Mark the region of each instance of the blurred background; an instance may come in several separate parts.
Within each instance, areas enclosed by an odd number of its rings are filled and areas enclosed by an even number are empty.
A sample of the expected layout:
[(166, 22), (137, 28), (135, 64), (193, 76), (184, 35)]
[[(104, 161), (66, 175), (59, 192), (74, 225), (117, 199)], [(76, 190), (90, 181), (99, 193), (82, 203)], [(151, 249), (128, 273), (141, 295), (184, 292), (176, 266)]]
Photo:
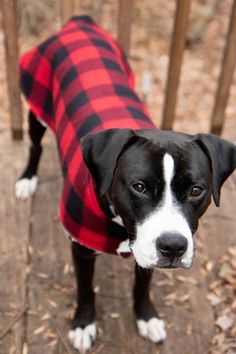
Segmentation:
[[(191, 4), (188, 39), (182, 65), (174, 129), (192, 133), (209, 130), (210, 118), (219, 76), (232, 4), (232, 0), (193, 0)], [(151, 77), (150, 91), (146, 96), (146, 103), (155, 122), (159, 127), (162, 114), (167, 75), (169, 51), (173, 26), (176, 5), (175, 1), (155, 0), (136, 0), (133, 4), (131, 38), (130, 61), (136, 75), (137, 90), (141, 94), (142, 79), (145, 72), (150, 73)], [(17, 0), (18, 9), (19, 47), (20, 53), (24, 52), (60, 28), (60, 2), (51, 0)], [(115, 36), (117, 35), (118, 1), (114, 0), (85, 0), (81, 1), (74, 1), (74, 14), (89, 14), (94, 17), (97, 22)], [(0, 32), (0, 97), (2, 103), (0, 109), (0, 130), (8, 129), (9, 124), (7, 88), (6, 83), (5, 58), (3, 40), (3, 32)], [(234, 103), (236, 98), (236, 86), (232, 85), (226, 112), (226, 123), (224, 129), (225, 136), (230, 132), (229, 138), (236, 138), (236, 135), (232, 136), (233, 130), (236, 134), (234, 123), (236, 107)]]

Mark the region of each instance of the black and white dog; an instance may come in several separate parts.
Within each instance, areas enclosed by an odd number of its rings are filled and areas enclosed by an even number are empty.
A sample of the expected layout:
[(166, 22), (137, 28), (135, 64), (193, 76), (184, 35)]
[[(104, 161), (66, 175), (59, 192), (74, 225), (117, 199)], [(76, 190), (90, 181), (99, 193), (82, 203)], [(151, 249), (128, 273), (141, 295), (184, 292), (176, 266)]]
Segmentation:
[[(213, 135), (207, 134), (190, 135), (165, 131), (141, 130), (132, 132), (127, 129), (105, 131), (85, 136), (82, 140), (83, 157), (96, 183), (99, 198), (101, 189), (109, 185), (108, 192), (100, 205), (112, 203), (117, 215), (115, 220), (123, 224), (128, 231), (130, 248), (137, 265), (135, 271), (135, 282), (133, 291), (134, 301), (134, 309), (139, 333), (154, 342), (162, 342), (166, 337), (164, 322), (159, 319), (156, 311), (149, 297), (149, 287), (153, 268), (187, 268), (191, 266), (194, 254), (194, 245), (193, 236), (198, 226), (198, 221), (209, 205), (213, 194), (215, 204), (219, 207), (221, 186), (234, 170), (236, 166), (236, 149), (235, 145)], [(76, 275), (78, 283), (78, 305), (69, 335), (74, 346), (83, 353), (90, 348), (96, 336), (95, 313), (95, 296), (92, 283), (95, 259), (95, 252), (72, 241), (72, 251)], [(30, 136), (32, 143), (29, 161), (23, 174), (16, 184), (16, 197), (25, 198), (31, 195), (35, 191), (37, 183), (37, 169), (41, 153), (41, 140), (46, 128), (42, 126), (30, 111), (29, 119), (30, 129)], [(120, 141), (121, 137), (127, 142), (121, 146)]]

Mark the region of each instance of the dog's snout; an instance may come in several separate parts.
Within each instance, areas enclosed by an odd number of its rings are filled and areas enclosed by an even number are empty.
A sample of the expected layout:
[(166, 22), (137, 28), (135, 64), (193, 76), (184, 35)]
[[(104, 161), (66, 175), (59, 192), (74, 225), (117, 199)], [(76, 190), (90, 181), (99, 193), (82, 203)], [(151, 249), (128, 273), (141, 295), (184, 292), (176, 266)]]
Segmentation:
[(158, 238), (156, 243), (158, 251), (160, 252), (162, 256), (167, 257), (171, 259), (179, 258), (180, 257), (184, 254), (187, 249), (187, 239), (181, 235), (179, 234), (175, 234), (171, 233), (169, 234), (165, 234)]

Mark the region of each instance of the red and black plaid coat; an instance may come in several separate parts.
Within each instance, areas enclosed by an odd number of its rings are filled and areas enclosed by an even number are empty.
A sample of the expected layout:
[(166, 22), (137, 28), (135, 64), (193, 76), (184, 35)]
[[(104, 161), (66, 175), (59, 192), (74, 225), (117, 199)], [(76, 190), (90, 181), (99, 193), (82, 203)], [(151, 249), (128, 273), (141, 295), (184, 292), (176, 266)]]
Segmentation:
[(21, 88), (31, 109), (35, 115), (46, 122), (51, 128), (55, 132), (64, 179), (63, 187), (60, 204), (60, 214), (61, 222), (72, 237), (80, 243), (95, 250), (115, 253), (119, 243), (127, 238), (126, 230), (106, 217), (100, 207), (95, 192), (92, 178), (83, 160), (80, 145), (80, 138), (89, 133), (111, 128), (129, 128), (134, 129), (155, 128), (145, 108), (134, 91), (134, 82), (132, 72), (121, 49), (111, 35), (95, 24), (91, 18), (84, 16), (82, 17), (73, 17), (60, 31), (38, 46), (25, 54), (20, 59), (20, 82)]

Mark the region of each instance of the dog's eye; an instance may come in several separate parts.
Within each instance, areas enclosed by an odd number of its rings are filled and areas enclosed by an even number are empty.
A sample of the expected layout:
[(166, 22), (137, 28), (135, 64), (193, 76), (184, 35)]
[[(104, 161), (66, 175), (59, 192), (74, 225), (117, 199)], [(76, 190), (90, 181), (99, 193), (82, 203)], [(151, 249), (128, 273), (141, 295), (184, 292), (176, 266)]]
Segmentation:
[(201, 195), (203, 193), (204, 189), (202, 187), (198, 186), (195, 186), (191, 188), (190, 193), (190, 197), (197, 197)]
[(146, 189), (144, 183), (140, 182), (136, 183), (132, 185), (133, 188), (136, 192), (144, 194), (146, 191)]

